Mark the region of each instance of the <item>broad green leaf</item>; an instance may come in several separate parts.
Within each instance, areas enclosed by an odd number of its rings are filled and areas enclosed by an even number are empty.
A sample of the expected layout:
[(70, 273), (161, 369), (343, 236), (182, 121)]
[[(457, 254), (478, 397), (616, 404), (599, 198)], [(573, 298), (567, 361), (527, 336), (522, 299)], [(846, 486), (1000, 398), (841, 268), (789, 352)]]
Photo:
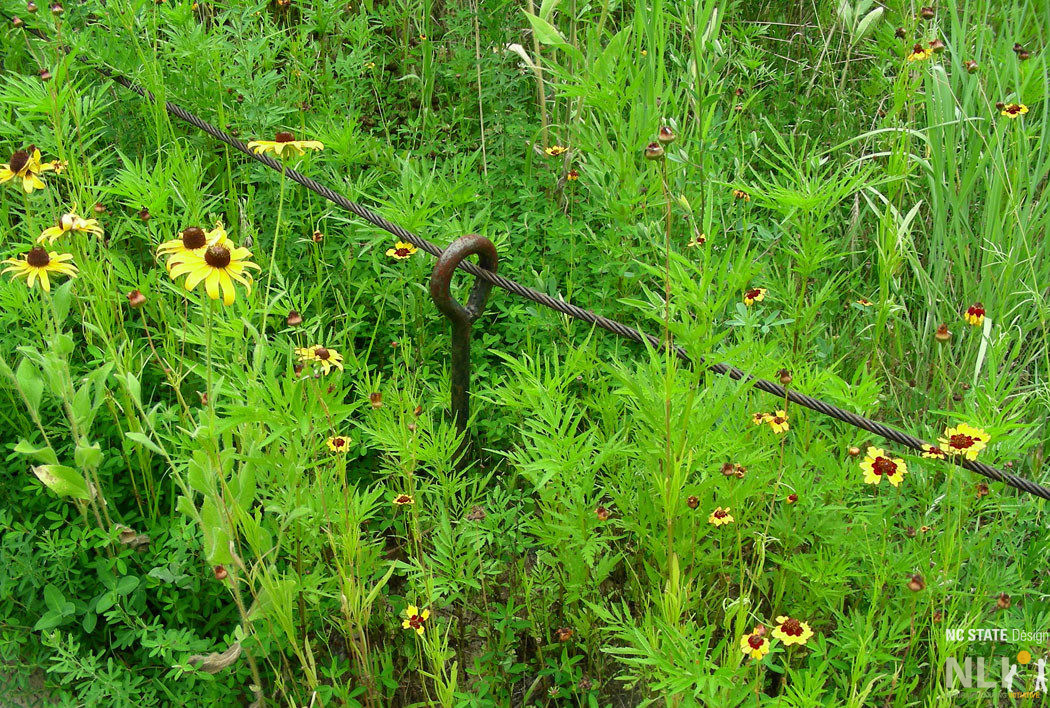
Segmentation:
[(27, 400), (27, 404), (34, 414), (38, 414), (44, 386), (38, 370), (28, 359), (23, 358), (18, 365), (15, 375), (18, 385)]
[(55, 464), (32, 466), (33, 473), (50, 489), (60, 496), (67, 496), (79, 499), (87, 499), (91, 497), (88, 484), (82, 475), (76, 470), (67, 466)]
[(95, 443), (89, 446), (78, 444), (75, 450), (74, 458), (79, 468), (97, 469), (103, 458), (99, 443)]
[(566, 41), (557, 29), (547, 21), (535, 15), (531, 15), (526, 12), (526, 16), (532, 26), (533, 31), (538, 41), (543, 44), (558, 46), (568, 46)]
[(35, 448), (27, 441), (23, 439), (13, 448), (17, 453), (28, 456), (40, 462), (47, 464), (58, 464), (58, 458), (54, 450), (47, 446)]
[(125, 433), (126, 437), (144, 446), (150, 450), (158, 454), (162, 454), (161, 448), (144, 434), (139, 432), (132, 432), (130, 431)]

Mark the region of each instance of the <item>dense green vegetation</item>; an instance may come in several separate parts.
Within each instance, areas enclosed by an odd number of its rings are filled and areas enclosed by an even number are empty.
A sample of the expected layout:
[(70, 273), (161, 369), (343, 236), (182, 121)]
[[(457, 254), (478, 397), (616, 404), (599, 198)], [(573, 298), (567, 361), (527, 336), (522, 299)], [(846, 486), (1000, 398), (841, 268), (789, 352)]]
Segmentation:
[[(952, 633), (974, 627), (1044, 632), (1050, 618), (1046, 589), (1049, 534), (1043, 502), (938, 459), (959, 453), (1045, 483), (1050, 352), (1046, 2), (837, 3), (530, 0), (276, 0), (272, 3), (100, 0), (57, 6), (0, 0), (0, 257), (8, 259), (0, 290), (0, 703), (82, 705), (699, 705), (858, 706), (1041, 705), (1043, 694), (1015, 697), (1001, 684), (1000, 657), (1020, 666), (1012, 691), (1033, 691), (1046, 637), (988, 643)], [(724, 377), (714, 376), (496, 289), (474, 331), (472, 446), (460, 464), (448, 400), (449, 327), (428, 296), (433, 260), (98, 75), (91, 66), (106, 65), (233, 133), (274, 151), (289, 165), (442, 246), (473, 232), (497, 244), (502, 275), (676, 342), (695, 360), (721, 361), (898, 427), (944, 448), (922, 456)], [(945, 661), (984, 657), (992, 688), (947, 680)]]

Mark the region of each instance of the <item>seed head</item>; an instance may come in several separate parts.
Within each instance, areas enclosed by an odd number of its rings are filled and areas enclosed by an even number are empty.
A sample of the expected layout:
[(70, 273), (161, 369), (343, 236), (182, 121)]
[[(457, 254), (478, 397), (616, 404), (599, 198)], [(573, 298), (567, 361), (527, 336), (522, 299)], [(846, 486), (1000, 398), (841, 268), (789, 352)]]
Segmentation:
[(1002, 111), (1005, 107), (1005, 103), (1001, 101), (999, 101), (995, 103), (995, 109), (998, 111)]
[(1017, 57), (1019, 61), (1027, 61), (1030, 57), (1030, 52), (1026, 50), (1022, 50), (1017, 53)]
[(558, 641), (562, 643), (567, 642), (572, 638), (574, 632), (571, 628), (565, 627), (560, 627), (555, 631), (555, 635)]
[(922, 591), (926, 587), (926, 583), (920, 574), (913, 574), (908, 582), (908, 586), (911, 591), (916, 592)]
[(128, 300), (131, 307), (136, 309), (142, 306), (146, 301), (146, 297), (138, 290), (136, 289), (129, 292), (127, 295)]
[(937, 329), (934, 336), (937, 342), (941, 344), (945, 344), (950, 341), (952, 334), (948, 329), (947, 325), (942, 323)]
[(982, 482), (978, 484), (976, 490), (975, 494), (978, 499), (991, 493), (988, 484)]
[(382, 393), (378, 392), (374, 392), (369, 395), (370, 406), (374, 409), (379, 409), (383, 407)]
[(730, 462), (725, 462), (721, 467), (721, 472), (725, 477), (733, 476), (735, 472), (735, 467), (734, 463)]
[(940, 54), (944, 52), (946, 48), (946, 46), (941, 39), (935, 39), (929, 42), (929, 47), (932, 52), (936, 54)]
[(1019, 43), (1015, 42), (1012, 48), (1012, 49), (1015, 53), (1015, 54), (1025, 50), (1025, 48)]
[(294, 141), (294, 136), (292, 132), (284, 131), (276, 133), (274, 141), (280, 143), (286, 143)]
[(221, 581), (226, 579), (228, 576), (228, 572), (223, 565), (215, 565), (213, 568), (213, 573), (216, 579)]
[(662, 145), (668, 145), (676, 140), (676, 133), (668, 126), (663, 126), (659, 129), (658, 138), (658, 142)]
[(792, 380), (792, 376), (790, 370), (783, 368), (778, 371), (778, 375), (781, 385), (786, 386), (790, 384)]
[(288, 316), (287, 314), (286, 322), (289, 327), (296, 327), (302, 324), (303, 320), (301, 316), (295, 309), (289, 311)]
[(663, 147), (657, 142), (650, 142), (645, 149), (645, 159), (653, 161), (663, 159), (665, 152)]
[(848, 453), (851, 457), (858, 457), (861, 453), (861, 449), (856, 446), (850, 446)]

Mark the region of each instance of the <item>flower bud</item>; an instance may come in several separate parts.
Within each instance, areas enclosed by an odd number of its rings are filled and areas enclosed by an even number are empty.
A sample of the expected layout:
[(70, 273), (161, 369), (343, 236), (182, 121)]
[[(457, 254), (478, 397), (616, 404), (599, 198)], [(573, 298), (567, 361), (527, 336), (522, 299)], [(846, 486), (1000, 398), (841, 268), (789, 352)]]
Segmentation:
[(296, 327), (302, 324), (303, 319), (301, 315), (294, 309), (289, 311), (288, 316), (287, 314), (286, 322), (289, 327)]
[(41, 80), (45, 81), (49, 81), (52, 77), (51, 72), (47, 68), (39, 69), (39, 75)]
[(932, 20), (935, 16), (935, 12), (932, 6), (923, 6), (920, 11), (920, 17), (925, 20)]
[(27, 3), (26, 8), (27, 12), (32, 13), (36, 13), (38, 9), (36, 3), (31, 0)]
[(735, 465), (731, 462), (727, 462), (722, 465), (721, 469), (721, 473), (726, 477), (733, 476), (735, 471)]
[(664, 148), (657, 142), (652, 142), (645, 148), (645, 159), (653, 161), (663, 159), (664, 155)]
[(1030, 57), (1030, 53), (1026, 50), (1022, 50), (1017, 53), (1017, 57), (1019, 61), (1027, 61)]
[(911, 591), (916, 592), (922, 591), (926, 587), (926, 583), (920, 574), (913, 574), (908, 582), (908, 586)]
[(797, 502), (798, 498), (797, 493), (791, 493), (785, 500), (787, 504), (793, 504)]
[(790, 370), (783, 368), (778, 371), (778, 375), (781, 385), (786, 386), (790, 384), (792, 380), (792, 376)]
[(964, 62), (964, 67), (969, 74), (973, 74), (977, 72), (979, 68), (978, 63), (974, 60), (971, 59)]
[(223, 565), (215, 565), (213, 568), (213, 573), (215, 578), (220, 581), (225, 580), (228, 576), (228, 572)]
[(937, 342), (944, 344), (950, 341), (952, 335), (948, 329), (947, 325), (942, 323), (937, 329), (934, 336)]
[(1023, 46), (1019, 43), (1015, 42), (1012, 48), (1012, 49), (1015, 53), (1015, 54), (1025, 50)]
[(858, 457), (861, 453), (860, 447), (855, 446), (851, 446), (848, 452), (851, 457)]
[(102, 214), (106, 213), (107, 209), (104, 204), (100, 202), (96, 202), (93, 209), (96, 214)]
[(696, 495), (692, 495), (687, 498), (686, 502), (688, 507), (695, 510), (699, 505), (699, 499)]
[(15, 16), (11, 18), (12, 26), (16, 28), (21, 27), (24, 23), (19, 17)]
[(146, 298), (139, 290), (135, 289), (128, 293), (127, 296), (130, 306), (136, 309), (142, 306), (146, 302)]
[(676, 133), (668, 126), (663, 126), (659, 129), (658, 138), (658, 142), (662, 145), (668, 145), (676, 139)]
[(906, 39), (907, 33), (904, 27), (898, 27), (895, 31), (895, 37), (898, 39)]
[(374, 409), (379, 409), (383, 407), (382, 393), (378, 392), (374, 392), (369, 395), (370, 406)]
[(941, 54), (946, 50), (946, 46), (941, 39), (935, 39), (929, 42), (929, 47), (931, 51), (935, 54)]
[(151, 220), (151, 214), (148, 208), (144, 206), (139, 210), (138, 215), (139, 219), (145, 222)]
[(64, 9), (60, 3), (56, 2), (51, 4), (50, 9), (51, 13), (56, 16), (60, 16), (64, 11)]

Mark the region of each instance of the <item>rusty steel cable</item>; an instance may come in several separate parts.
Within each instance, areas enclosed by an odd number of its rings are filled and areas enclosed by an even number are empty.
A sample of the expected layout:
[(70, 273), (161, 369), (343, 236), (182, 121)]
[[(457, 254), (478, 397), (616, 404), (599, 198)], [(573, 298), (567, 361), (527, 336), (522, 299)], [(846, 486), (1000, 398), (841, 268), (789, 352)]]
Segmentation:
[[(245, 143), (174, 103), (167, 101), (163, 105), (169, 114), (199, 129), (251, 158), (284, 175), (308, 189), (379, 228), (439, 258), (444, 254), (443, 249), (295, 170), (285, 166), (270, 156), (250, 151)], [(709, 371), (751, 383), (755, 388), (920, 452), (927, 443), (919, 438), (765, 379), (757, 378), (728, 363), (709, 364), (700, 361)], [(488, 283), (548, 308), (598, 327), (624, 338), (660, 349), (664, 348), (664, 342), (657, 337), (565, 301), (557, 299), (465, 260), (460, 260), (455, 267)], [(976, 460), (969, 460), (959, 456), (948, 458), (959, 466), (1043, 499), (1050, 499), (1050, 489), (1035, 482)], [(158, 100), (154, 94), (115, 70), (82, 56), (76, 58), (108, 79), (154, 103)], [(684, 349), (674, 344), (673, 351), (685, 364), (695, 364)], [(26, 31), (39, 38), (47, 39), (38, 29), (25, 27)]]

